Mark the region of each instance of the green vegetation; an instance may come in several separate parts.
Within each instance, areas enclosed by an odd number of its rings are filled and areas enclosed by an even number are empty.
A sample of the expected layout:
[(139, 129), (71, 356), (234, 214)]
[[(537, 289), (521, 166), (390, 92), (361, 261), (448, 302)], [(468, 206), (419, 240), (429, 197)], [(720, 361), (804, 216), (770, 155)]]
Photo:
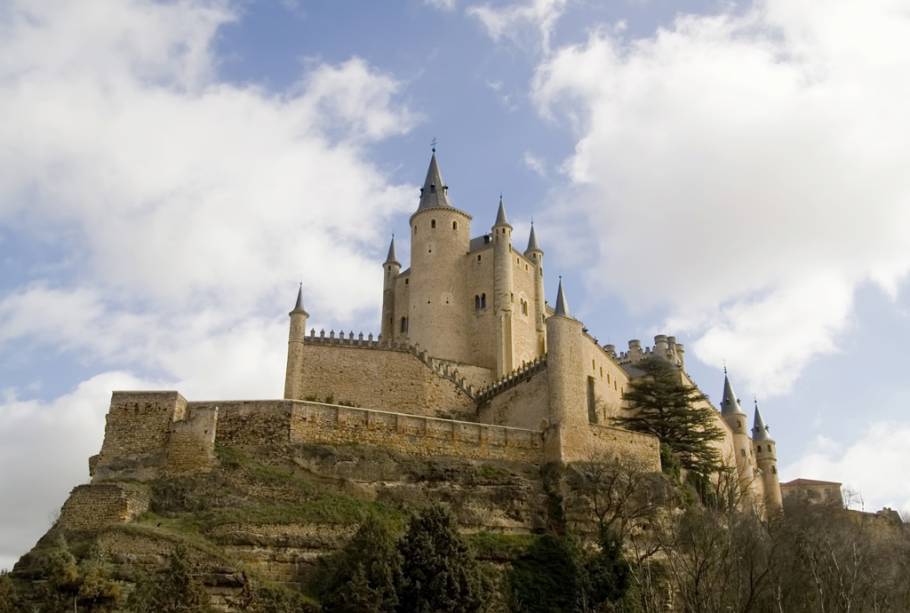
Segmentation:
[(535, 541), (539, 537), (531, 534), (513, 534), (482, 531), (477, 533), (466, 535), (465, 539), (478, 558), (486, 560), (509, 561), (516, 559), (526, 551)]
[(136, 585), (127, 602), (127, 609), (136, 613), (173, 613), (186, 612), (201, 613), (211, 611), (208, 594), (199, 578), (198, 566), (191, 560), (187, 549), (179, 544), (168, 557), (168, 564), (162, 572), (151, 575), (143, 575)]
[(641, 361), (635, 366), (646, 374), (630, 382), (623, 397), (628, 403), (627, 414), (614, 419), (617, 426), (654, 435), (660, 439), (662, 464), (667, 473), (679, 472), (676, 463), (686, 470), (701, 475), (711, 475), (722, 467), (721, 458), (712, 443), (722, 438), (722, 433), (715, 423), (715, 416), (710, 408), (699, 403), (707, 399), (703, 393), (693, 386), (686, 384), (681, 380), (679, 370), (667, 361), (653, 357)]

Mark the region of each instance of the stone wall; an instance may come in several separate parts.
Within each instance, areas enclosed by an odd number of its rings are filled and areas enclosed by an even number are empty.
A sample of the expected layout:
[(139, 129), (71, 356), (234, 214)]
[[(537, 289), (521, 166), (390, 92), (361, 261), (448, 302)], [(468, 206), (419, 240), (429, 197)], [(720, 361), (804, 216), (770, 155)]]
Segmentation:
[(540, 429), (545, 420), (549, 420), (549, 393), (546, 366), (544, 361), (541, 368), (531, 373), (529, 378), (522, 380), (511, 387), (507, 387), (502, 391), (494, 395), (480, 406), (479, 413), (479, 420), (485, 423), (504, 425), (532, 429)]
[(188, 405), (192, 410), (217, 408), (219, 417), (215, 440), (216, 444), (231, 446), (257, 446), (286, 444), (289, 440), (289, 429), (292, 401), (280, 400), (259, 400), (255, 401), (225, 401), (189, 402)]
[(564, 462), (587, 462), (602, 459), (618, 459), (628, 464), (634, 464), (643, 470), (657, 472), (661, 470), (659, 451), (659, 439), (651, 435), (608, 426), (590, 425), (586, 429), (570, 434), (571, 444), (563, 448)]
[(166, 472), (173, 474), (183, 474), (211, 470), (216, 460), (214, 450), (214, 445), (218, 423), (219, 409), (215, 407), (188, 407), (186, 419), (172, 423), (167, 442), (166, 453)]
[(149, 505), (149, 493), (143, 485), (135, 483), (104, 482), (106, 483), (81, 485), (74, 488), (62, 508), (57, 525), (67, 530), (91, 530), (115, 523), (125, 523), (134, 519), (147, 510)]
[(540, 431), (434, 418), (408, 414), (378, 411), (308, 402), (294, 404), (291, 417), (290, 436), (292, 442), (378, 445), (411, 455), (426, 456), (446, 456), (471, 459), (493, 459), (539, 463), (542, 459), (542, 439)]
[(302, 399), (351, 404), (360, 407), (382, 410), (395, 409), (402, 412), (414, 414), (475, 417), (475, 404), (473, 398), (452, 381), (436, 374), (433, 369), (407, 350), (378, 349), (350, 345), (314, 343), (308, 338), (304, 346), (304, 362), (301, 387)]

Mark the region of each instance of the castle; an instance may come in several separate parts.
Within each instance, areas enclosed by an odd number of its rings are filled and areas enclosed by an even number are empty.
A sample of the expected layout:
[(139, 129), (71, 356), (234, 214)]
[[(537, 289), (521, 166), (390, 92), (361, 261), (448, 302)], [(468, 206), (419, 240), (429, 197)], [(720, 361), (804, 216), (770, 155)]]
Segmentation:
[[(635, 364), (652, 356), (675, 364), (683, 382), (694, 384), (685, 371), (685, 349), (673, 336), (657, 335), (650, 349), (631, 339), (625, 352), (599, 343), (572, 314), (560, 279), (553, 308), (545, 300), (544, 254), (532, 226), (525, 250), (516, 249), (502, 198), (490, 230), (472, 238), (470, 215), (452, 205), (434, 150), (415, 212), (410, 217), (411, 266), (403, 271), (392, 239), (383, 268), (382, 324), (379, 336), (308, 329), (302, 287), (291, 312), (284, 396), (282, 400), (189, 402), (176, 392), (113, 392), (101, 452), (89, 460), (92, 484), (75, 488), (60, 517), (69, 527), (127, 521), (141, 513), (149, 503), (131, 484), (165, 474), (177, 475), (210, 470), (216, 461), (215, 443), (245, 446), (303, 443), (378, 445), (411, 455), (516, 461), (535, 464), (614, 459), (649, 470), (660, 471), (659, 439), (610, 425), (623, 408), (623, 394), (632, 379), (642, 374)], [(782, 504), (775, 445), (756, 405), (752, 429), (726, 376), (720, 410), (711, 407), (724, 437), (715, 443), (726, 465), (734, 467), (747, 498), (759, 509), (778, 510)]]

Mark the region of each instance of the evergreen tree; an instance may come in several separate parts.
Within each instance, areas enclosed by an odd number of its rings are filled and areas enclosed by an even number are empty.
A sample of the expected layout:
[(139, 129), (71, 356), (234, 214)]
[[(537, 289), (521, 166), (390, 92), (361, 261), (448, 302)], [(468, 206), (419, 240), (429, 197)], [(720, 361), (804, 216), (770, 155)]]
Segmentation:
[(556, 613), (581, 611), (585, 588), (584, 566), (580, 563), (580, 553), (574, 543), (567, 538), (554, 535), (546, 534), (537, 539), (522, 556), (513, 562), (509, 577), (513, 610), (531, 613)]
[(431, 506), (412, 518), (407, 531), (399, 543), (399, 548), (402, 558), (403, 577), (398, 591), (399, 601), (398, 611), (410, 613), (426, 613), (449, 612), (465, 613), (483, 611), (491, 587), (468, 547), (457, 531), (454, 517), (442, 506)]
[(630, 582), (630, 567), (623, 555), (621, 542), (610, 530), (602, 529), (600, 535), (598, 545), (600, 550), (590, 557), (585, 564), (586, 569), (588, 594), (587, 602), (597, 610), (622, 600), (628, 590)]
[(394, 537), (385, 524), (371, 516), (365, 520), (349, 543), (333, 557), (325, 561), (319, 573), (323, 577), (315, 588), (321, 598), (324, 611), (332, 613), (380, 613), (394, 611), (398, 603), (397, 586), (400, 582), (401, 562)]
[(137, 584), (127, 603), (128, 610), (137, 613), (199, 613), (209, 611), (209, 596), (202, 584), (196, 576), (196, 568), (183, 545), (178, 545), (169, 556), (168, 566), (161, 572), (152, 577), (143, 577)]
[(15, 613), (21, 610), (17, 590), (13, 581), (6, 571), (0, 571), (0, 613)]
[[(618, 426), (635, 431), (653, 434), (659, 438), (662, 446), (662, 457), (665, 453), (664, 445), (684, 469), (704, 475), (716, 472), (721, 466), (719, 453), (710, 443), (722, 439), (722, 431), (717, 427), (712, 410), (706, 406), (696, 406), (707, 397), (695, 387), (684, 383), (677, 368), (661, 358), (652, 357), (637, 363), (635, 367), (645, 372), (643, 377), (632, 380), (623, 397), (628, 402), (627, 414), (614, 419)], [(665, 462), (664, 467), (672, 466), (672, 462)]]

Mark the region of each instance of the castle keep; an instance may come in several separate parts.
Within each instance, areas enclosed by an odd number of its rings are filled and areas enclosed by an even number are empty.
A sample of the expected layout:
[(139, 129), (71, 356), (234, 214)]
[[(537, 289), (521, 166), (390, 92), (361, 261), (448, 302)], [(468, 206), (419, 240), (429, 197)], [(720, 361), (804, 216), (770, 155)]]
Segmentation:
[[(627, 351), (618, 352), (613, 345), (601, 345), (572, 314), (560, 280), (552, 308), (546, 301), (544, 255), (532, 225), (525, 249), (516, 247), (502, 198), (491, 227), (472, 237), (472, 216), (453, 206), (434, 151), (415, 212), (410, 216), (410, 266), (402, 270), (393, 239), (384, 264), (381, 322), (379, 335), (308, 329), (302, 289), (291, 312), (284, 399), (267, 401), (189, 402), (176, 392), (114, 392), (101, 451), (89, 461), (94, 484), (151, 479), (157, 475), (205, 472), (215, 463), (215, 444), (248, 446), (305, 443), (375, 445), (412, 455), (501, 460), (535, 464), (616, 459), (649, 470), (660, 471), (659, 442), (655, 437), (610, 426), (623, 407), (623, 394), (630, 381), (642, 373), (635, 364), (652, 356), (677, 366), (681, 380), (693, 384), (686, 372), (684, 347), (673, 336), (657, 335), (651, 348), (629, 340)], [(724, 437), (716, 443), (724, 461), (735, 468), (749, 498), (758, 508), (781, 508), (775, 446), (756, 404), (752, 429), (726, 376), (720, 410), (712, 408)], [(94, 499), (77, 487), (60, 520), (75, 525), (89, 521), (125, 521), (143, 511), (143, 502), (126, 487)]]

